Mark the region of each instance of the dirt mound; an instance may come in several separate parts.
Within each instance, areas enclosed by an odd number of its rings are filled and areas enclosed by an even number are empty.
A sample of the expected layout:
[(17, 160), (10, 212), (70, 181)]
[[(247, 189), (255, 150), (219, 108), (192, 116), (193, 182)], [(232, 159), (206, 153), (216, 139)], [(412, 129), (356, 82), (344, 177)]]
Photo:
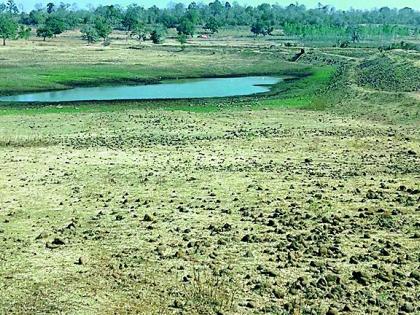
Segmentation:
[(401, 61), (385, 56), (380, 56), (365, 61), (360, 64), (358, 68), (358, 84), (365, 87), (386, 91), (403, 92), (411, 92), (420, 90), (420, 68), (416, 67), (411, 61)]

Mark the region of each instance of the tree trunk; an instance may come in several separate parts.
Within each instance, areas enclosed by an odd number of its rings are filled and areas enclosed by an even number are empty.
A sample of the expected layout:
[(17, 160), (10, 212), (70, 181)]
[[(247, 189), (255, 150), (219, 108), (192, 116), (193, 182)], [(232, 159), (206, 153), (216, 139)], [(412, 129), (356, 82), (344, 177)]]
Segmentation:
[(6, 46), (6, 40), (7, 39), (3, 38), (3, 46)]

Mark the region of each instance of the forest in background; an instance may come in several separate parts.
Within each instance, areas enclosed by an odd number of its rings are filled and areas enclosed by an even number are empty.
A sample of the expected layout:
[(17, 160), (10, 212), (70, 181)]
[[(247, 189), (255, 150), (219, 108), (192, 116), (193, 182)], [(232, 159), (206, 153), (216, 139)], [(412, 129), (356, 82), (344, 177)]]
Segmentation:
[(126, 7), (115, 5), (100, 6), (83, 9), (73, 5), (64, 3), (56, 4), (52, 2), (45, 6), (39, 5), (29, 12), (20, 11), (17, 3), (13, 0), (0, 4), (0, 35), (6, 45), (6, 40), (21, 38), (28, 39), (31, 35), (32, 27), (36, 29), (37, 36), (47, 39), (60, 34), (67, 30), (81, 29), (83, 38), (91, 43), (103, 39), (105, 43), (113, 30), (120, 30), (140, 40), (151, 40), (155, 43), (162, 43), (169, 28), (177, 29), (180, 43), (185, 42), (186, 38), (194, 35), (201, 29), (210, 34), (217, 33), (220, 28), (249, 27), (250, 34), (266, 36), (276, 33), (305, 40), (331, 40), (345, 46), (363, 40), (393, 40), (404, 37), (419, 38), (420, 12), (408, 7), (397, 9), (385, 7), (372, 10), (338, 10), (331, 6), (319, 4), (317, 8), (308, 8), (303, 5), (291, 4), (287, 6), (271, 5), (266, 3), (256, 6), (244, 6), (237, 3), (215, 1), (207, 4), (192, 2), (187, 6), (181, 3), (169, 5), (166, 9), (155, 6), (145, 8), (137, 4), (132, 4)]

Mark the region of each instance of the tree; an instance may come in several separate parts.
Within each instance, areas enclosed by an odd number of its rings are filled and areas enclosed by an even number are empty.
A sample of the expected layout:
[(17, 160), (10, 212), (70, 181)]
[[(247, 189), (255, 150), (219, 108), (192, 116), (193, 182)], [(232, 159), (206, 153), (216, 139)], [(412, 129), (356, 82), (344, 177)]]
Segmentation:
[(38, 10), (32, 10), (29, 14), (29, 24), (32, 25), (41, 25), (45, 24), (46, 19), (45, 12)]
[(166, 34), (166, 30), (161, 26), (157, 26), (152, 32), (151, 31), (150, 38), (154, 44), (161, 44), (164, 40)]
[(58, 35), (62, 33), (66, 30), (66, 25), (63, 19), (57, 16), (51, 15), (50, 17), (49, 15), (45, 22), (45, 26), (44, 27), (50, 31), (51, 31), (54, 36)]
[(45, 40), (46, 42), (46, 38), (51, 38), (55, 35), (54, 34), (52, 30), (52, 29), (44, 25), (38, 28), (36, 33), (37, 37), (42, 37), (44, 42)]
[(46, 38), (51, 38), (64, 32), (66, 28), (66, 25), (63, 19), (57, 16), (51, 15), (47, 17), (47, 18), (44, 25), (43, 25), (37, 29), (37, 35), (38, 37), (42, 37), (45, 42)]
[(22, 25), (21, 25), (18, 32), (18, 38), (28, 40), (31, 34), (32, 29), (30, 27), (26, 27)]
[[(88, 10), (65, 4), (66, 0), (55, 6), (53, 0), (46, 1), (42, 4), (35, 5), (35, 9), (29, 13), (23, 12), (19, 14), (16, 3), (26, 1), (12, 0), (0, 0), (0, 14), (8, 14), (18, 23), (42, 29), (43, 33), (49, 36), (51, 30), (55, 36), (68, 29), (74, 29), (80, 25), (89, 24), (97, 29), (98, 36), (103, 35), (104, 40), (109, 37), (110, 29), (126, 30), (128, 35), (135, 36), (141, 40), (150, 33), (138, 26), (140, 22), (150, 26), (162, 25), (168, 28), (177, 28), (178, 34), (191, 36), (195, 33), (198, 25), (203, 25), (208, 32), (215, 33), (223, 26), (246, 26), (256, 35), (270, 35), (275, 28), (281, 28), (285, 34), (302, 40), (321, 40), (326, 39), (330, 42), (340, 39), (355, 42), (359, 41), (360, 37), (364, 39), (391, 39), (401, 36), (407, 37), (412, 36), (414, 41), (419, 32), (420, 11), (406, 7), (399, 10), (385, 7), (368, 11), (360, 10), (351, 10), (347, 11), (335, 10), (330, 6), (320, 5), (314, 9), (308, 9), (303, 5), (297, 3), (284, 7), (280, 5), (272, 5), (265, 3), (254, 6), (242, 6), (237, 1), (217, 0), (209, 0), (207, 5), (200, 1), (193, 2), (186, 6), (181, 3), (173, 4), (164, 9), (160, 8), (155, 5), (147, 9), (135, 4), (129, 6), (125, 9), (118, 5), (101, 5), (96, 8), (92, 7)], [(347, 26), (355, 27), (356, 33), (349, 32)], [(101, 22), (95, 22), (97, 18)]]
[(50, 3), (47, 4), (47, 13), (50, 14), (53, 12), (54, 12), (54, 10), (55, 4), (50, 2)]
[(361, 38), (360, 33), (360, 31), (358, 27), (350, 27), (349, 26), (348, 31), (350, 35), (351, 42), (354, 43), (359, 42)]
[(209, 8), (210, 12), (213, 16), (217, 16), (221, 14), (223, 12), (224, 8), (224, 7), (219, 0), (215, 0), (214, 2), (210, 3), (209, 4)]
[(170, 13), (166, 11), (160, 16), (159, 20), (165, 27), (170, 28), (174, 28), (177, 26), (178, 22), (177, 18), (172, 14), (174, 13)]
[(112, 31), (112, 29), (111, 25), (107, 23), (107, 22), (104, 18), (100, 17), (97, 17), (95, 21), (94, 26), (99, 37), (103, 39), (104, 41), (105, 42)]
[(95, 26), (94, 26), (90, 24), (86, 24), (81, 28), (82, 38), (83, 39), (87, 41), (89, 45), (90, 44), (93, 43), (97, 41), (99, 37), (96, 29)]
[(210, 17), (210, 18), (204, 26), (204, 30), (205, 29), (209, 30), (213, 34), (218, 32), (219, 27), (219, 23), (217, 21), (214, 17)]
[(188, 18), (184, 16), (181, 20), (178, 26), (177, 25), (177, 30), (178, 34), (182, 34), (189, 35), (193, 36), (195, 31), (195, 26), (193, 22)]
[(139, 41), (146, 40), (147, 35), (147, 31), (145, 26), (143, 23), (139, 22), (137, 22), (133, 27), (132, 25), (132, 30), (130, 34), (130, 36), (134, 37), (138, 37), (137, 38)]
[(15, 0), (8, 0), (6, 4), (6, 9), (8, 13), (12, 14), (16, 14), (20, 11), (19, 10), (15, 2), (13, 1)]
[(128, 32), (133, 30), (136, 25), (140, 22), (141, 13), (144, 9), (135, 4), (131, 4), (133, 5), (128, 6), (122, 21), (123, 26), (127, 29)]
[(185, 49), (185, 45), (187, 42), (187, 35), (183, 34), (179, 34), (177, 37), (177, 41), (181, 44), (181, 50), (184, 51)]
[(0, 36), (3, 40), (3, 46), (6, 46), (6, 40), (9, 39), (14, 39), (16, 36), (18, 25), (13, 19), (11, 15), (9, 14), (2, 13), (1, 15), (0, 13)]
[(192, 2), (188, 7), (187, 11), (185, 13), (184, 18), (188, 19), (189, 20), (194, 24), (192, 25), (196, 25), (199, 23), (200, 17), (199, 8), (195, 2)]
[(95, 12), (96, 15), (104, 19), (105, 22), (112, 27), (117, 27), (121, 22), (123, 18), (123, 13), (121, 7), (112, 5), (107, 5), (109, 6), (101, 6), (96, 9)]
[(261, 20), (257, 20), (256, 22), (252, 24), (251, 28), (251, 32), (255, 34), (256, 35), (261, 35), (265, 36), (267, 35), (271, 35), (273, 31), (274, 30), (272, 26), (269, 25), (267, 21)]

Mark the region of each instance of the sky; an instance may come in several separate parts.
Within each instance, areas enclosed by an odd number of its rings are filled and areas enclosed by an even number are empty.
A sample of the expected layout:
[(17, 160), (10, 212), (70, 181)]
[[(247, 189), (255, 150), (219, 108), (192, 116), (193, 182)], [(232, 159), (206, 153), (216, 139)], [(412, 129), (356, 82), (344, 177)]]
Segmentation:
[[(365, 9), (378, 8), (386, 6), (393, 8), (397, 8), (410, 7), (417, 10), (420, 10), (420, 0), (322, 0), (300, 0), (298, 4), (303, 4), (309, 7), (316, 7), (318, 3), (327, 4), (332, 5), (338, 9), (348, 9), (352, 7), (356, 9)], [(119, 4), (125, 6), (132, 3), (136, 3), (148, 8), (153, 5), (157, 5), (159, 7), (166, 7), (171, 0), (159, 0), (155, 1), (149, 0), (51, 0), (15, 0), (15, 2), (21, 4), (25, 11), (30, 11), (36, 4), (41, 3), (45, 4), (49, 2), (60, 3), (60, 2), (71, 3), (76, 3), (80, 8), (84, 8), (89, 4), (96, 6), (100, 5), (115, 4)], [(276, 0), (272, 1), (268, 0), (237, 0), (237, 3), (249, 5), (257, 5), (263, 3), (279, 4), (286, 6), (291, 3), (297, 2), (293, 0)], [(193, 1), (177, 0), (171, 2), (177, 2), (189, 3)], [(202, 2), (207, 3), (212, 1), (195, 0), (197, 3)], [(226, 0), (221, 0), (219, 1), (223, 2)], [(235, 2), (232, 0), (231, 3)]]

